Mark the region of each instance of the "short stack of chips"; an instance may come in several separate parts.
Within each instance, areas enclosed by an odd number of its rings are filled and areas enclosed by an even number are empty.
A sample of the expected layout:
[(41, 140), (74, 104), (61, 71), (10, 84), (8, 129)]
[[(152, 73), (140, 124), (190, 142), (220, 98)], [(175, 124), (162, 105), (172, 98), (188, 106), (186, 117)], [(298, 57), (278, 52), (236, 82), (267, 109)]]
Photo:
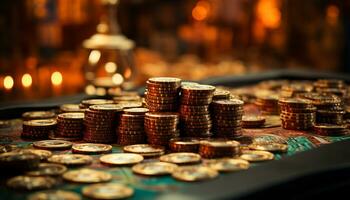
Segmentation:
[(144, 119), (145, 115), (148, 111), (148, 109), (146, 108), (130, 108), (128, 109), (124, 109), (123, 113), (119, 116), (119, 123), (116, 130), (118, 144), (123, 145), (141, 144), (145, 143), (146, 139), (146, 134), (144, 130)]
[(315, 114), (316, 108), (312, 105), (310, 101), (304, 99), (296, 98), (281, 98), (279, 101), (280, 110), (281, 110), (280, 116), (282, 121), (282, 126), (284, 129), (299, 130), (307, 130), (313, 127), (313, 126), (315, 122)]
[(155, 145), (168, 146), (170, 139), (180, 136), (179, 135), (178, 125), (179, 121), (179, 117), (177, 113), (165, 112), (161, 113), (146, 113), (145, 115), (145, 119), (144, 123), (145, 131), (147, 135), (147, 140), (149, 144)]
[(56, 114), (54, 112), (50, 111), (28, 111), (30, 112), (26, 112), (22, 114), (22, 117), (23, 121), (31, 120), (46, 119), (54, 119), (56, 118)]
[(212, 131), (215, 137), (229, 138), (233, 138), (242, 135), (242, 129), (241, 125), (243, 113), (243, 106), (244, 102), (240, 100), (236, 99), (233, 99), (229, 100), (221, 100), (213, 101), (211, 105), (212, 122), (213, 124)]
[(145, 100), (147, 108), (152, 112), (172, 112), (176, 111), (178, 107), (179, 91), (181, 83), (181, 79), (168, 77), (157, 77), (155, 78), (151, 78), (146, 82), (147, 86), (146, 84)]
[(116, 138), (115, 131), (115, 126), (118, 114), (122, 111), (121, 107), (115, 104), (103, 104), (101, 105), (94, 105), (89, 107), (85, 112), (84, 125), (85, 125), (84, 136), (84, 140), (88, 142), (99, 143), (110, 143), (114, 142)]
[(216, 88), (214, 92), (213, 99), (212, 97), (213, 102), (215, 100), (226, 100), (230, 99), (231, 95), (230, 91), (222, 89), (220, 89)]
[(346, 125), (342, 125), (328, 124), (317, 124), (316, 126), (315, 124), (313, 128), (316, 134), (324, 136), (340, 136), (349, 134), (349, 130)]
[(267, 95), (259, 95), (256, 100), (255, 103), (259, 108), (262, 114), (271, 115), (275, 115), (279, 114), (278, 100), (278, 96), (274, 94), (271, 94)]
[(56, 127), (57, 123), (55, 119), (41, 119), (39, 120), (32, 120), (24, 121), (23, 124), (23, 128), (22, 132), (21, 137), (29, 139), (44, 139), (48, 138), (49, 134), (53, 133)]
[(214, 95), (215, 87), (209, 85), (191, 84), (181, 86), (181, 95), (180, 116), (181, 136), (198, 137), (207, 137), (211, 135), (211, 130), (210, 132), (212, 126), (209, 106), (212, 101), (213, 95)]
[(343, 116), (345, 113), (343, 106), (343, 104), (341, 98), (335, 95), (330, 94), (308, 93), (309, 94), (304, 94), (303, 97), (304, 98), (311, 100), (313, 105), (316, 106), (317, 110), (316, 115), (316, 123), (342, 124), (343, 122)]
[(84, 120), (84, 113), (78, 112), (69, 112), (67, 113), (63, 113), (58, 115), (57, 118), (57, 125), (55, 137), (67, 138), (74, 139), (78, 140), (83, 138)]
[(93, 105), (111, 104), (115, 103), (112, 101), (114, 100), (100, 99), (86, 99), (88, 100), (83, 100), (79, 105), (80, 108), (85, 109), (86, 109)]
[(317, 81), (314, 84), (316, 92), (321, 93), (330, 94), (334, 94), (340, 97), (343, 97), (347, 94), (346, 85), (343, 80), (331, 79), (321, 79)]
[(307, 93), (312, 92), (314, 88), (312, 84), (313, 83), (307, 82), (300, 82), (296, 83), (288, 84), (282, 86), (280, 93), (281, 97), (286, 97), (288, 98), (297, 97), (301, 94), (303, 94)]
[(171, 139), (169, 145), (171, 151), (174, 152), (189, 152), (198, 153), (199, 149), (200, 140), (197, 138), (173, 138), (175, 139)]
[(200, 154), (202, 158), (212, 159), (213, 158), (222, 158), (226, 157), (231, 158), (240, 154), (240, 143), (236, 141), (231, 140), (225, 141), (227, 140), (205, 140), (200, 142), (199, 150), (199, 154)]

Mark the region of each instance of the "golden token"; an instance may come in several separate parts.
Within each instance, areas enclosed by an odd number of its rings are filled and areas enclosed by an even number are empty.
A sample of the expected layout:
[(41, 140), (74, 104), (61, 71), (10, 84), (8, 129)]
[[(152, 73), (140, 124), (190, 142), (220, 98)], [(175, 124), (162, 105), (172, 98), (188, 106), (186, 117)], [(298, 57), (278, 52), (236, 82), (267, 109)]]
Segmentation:
[(146, 163), (141, 163), (133, 166), (132, 169), (133, 172), (138, 174), (150, 176), (155, 176), (171, 174), (178, 166), (175, 164), (164, 162), (150, 162)]
[(122, 199), (130, 197), (133, 195), (134, 191), (133, 189), (122, 184), (114, 183), (106, 183), (104, 184), (95, 184), (87, 186), (85, 186), (82, 190), (83, 195), (89, 198), (96, 199), (106, 200), (117, 199)]
[(64, 165), (51, 163), (40, 163), (38, 167), (39, 168), (34, 171), (30, 171), (26, 173), (27, 175), (34, 176), (55, 176), (63, 174), (67, 169)]
[(26, 112), (22, 114), (22, 118), (29, 120), (40, 119), (46, 119), (53, 118), (55, 117), (55, 113), (50, 111), (28, 111), (30, 112)]
[(41, 140), (43, 141), (38, 141), (33, 143), (33, 146), (36, 148), (50, 150), (63, 150), (70, 149), (72, 147), (73, 143), (68, 141), (62, 140)]
[(37, 192), (33, 194), (28, 197), (28, 200), (81, 200), (81, 199), (80, 195), (74, 192), (61, 190), (49, 190), (47, 191), (43, 191)]
[(108, 153), (112, 151), (112, 146), (107, 144), (88, 143), (87, 143), (82, 143), (78, 144), (74, 144), (72, 147), (72, 152), (76, 153), (89, 154), (97, 154)]
[(42, 177), (22, 176), (17, 176), (10, 179), (6, 182), (7, 186), (14, 189), (27, 190), (32, 190), (47, 189), (53, 187), (57, 182), (54, 178), (48, 177)]
[(240, 156), (241, 159), (246, 160), (250, 162), (258, 162), (262, 161), (273, 160), (275, 155), (267, 151), (261, 151), (247, 150), (243, 150), (241, 155)]
[(24, 121), (23, 124), (25, 126), (42, 127), (51, 127), (56, 125), (57, 123), (58, 122), (54, 119), (36, 119), (38, 120), (34, 120)]
[(163, 162), (167, 162), (177, 164), (191, 164), (198, 163), (201, 161), (201, 157), (199, 154), (195, 153), (180, 152), (178, 153), (172, 153), (164, 155), (159, 158), (159, 160)]
[(40, 157), (40, 160), (45, 160), (50, 157), (52, 156), (52, 152), (47, 150), (33, 149), (20, 149), (16, 151), (26, 153), (31, 153), (36, 155)]
[(64, 119), (79, 120), (83, 120), (85, 116), (86, 115), (82, 112), (68, 112), (60, 114), (58, 116), (59, 119)]
[(218, 176), (219, 173), (215, 170), (211, 168), (202, 166), (187, 166), (183, 167), (179, 167), (172, 173), (172, 177), (178, 180), (182, 181), (186, 181), (190, 182), (199, 181), (210, 179), (212, 179)]
[(101, 171), (94, 170), (90, 169), (83, 168), (83, 169), (76, 170), (72, 170), (67, 172), (62, 175), (63, 179), (67, 180), (68, 181), (80, 183), (97, 183), (110, 181), (112, 179), (112, 175), (108, 173)]
[(100, 157), (100, 162), (104, 164), (111, 165), (129, 165), (136, 164), (143, 161), (143, 156), (138, 154), (132, 153), (117, 153), (113, 154), (108, 154)]
[(208, 164), (209, 164), (209, 167), (221, 172), (230, 172), (244, 170), (249, 168), (249, 162), (245, 160), (240, 159), (224, 158), (222, 159), (220, 159), (210, 160)]
[(126, 152), (139, 154), (145, 157), (153, 157), (163, 155), (165, 151), (165, 148), (162, 146), (153, 145), (147, 144), (134, 144), (136, 145), (131, 145), (123, 147), (123, 151)]
[(84, 112), (85, 109), (80, 108), (79, 105), (80, 104), (64, 104), (60, 106), (60, 110), (63, 112)]
[(93, 160), (91, 156), (79, 154), (63, 154), (59, 155), (53, 155), (52, 157), (48, 158), (48, 161), (54, 163), (62, 164), (71, 166), (84, 165), (90, 164), (92, 161)]
[(257, 150), (267, 151), (274, 152), (287, 152), (288, 148), (288, 146), (287, 144), (275, 143), (261, 143), (257, 144), (253, 143), (248, 146), (250, 149)]

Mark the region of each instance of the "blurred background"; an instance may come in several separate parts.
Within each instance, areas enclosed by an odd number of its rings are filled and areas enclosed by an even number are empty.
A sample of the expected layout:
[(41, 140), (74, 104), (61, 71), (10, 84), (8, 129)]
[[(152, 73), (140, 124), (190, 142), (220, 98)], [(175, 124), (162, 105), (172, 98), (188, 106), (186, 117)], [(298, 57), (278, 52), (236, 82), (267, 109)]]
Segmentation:
[(189, 80), (199, 80), (214, 76), (231, 75), (240, 75), (278, 69), (299, 68), (312, 70), (350, 73), (350, 0), (174, 0), (4, 0), (0, 5), (0, 101), (36, 99), (81, 93), (104, 95), (122, 89), (128, 90), (142, 85), (150, 76), (174, 76)]

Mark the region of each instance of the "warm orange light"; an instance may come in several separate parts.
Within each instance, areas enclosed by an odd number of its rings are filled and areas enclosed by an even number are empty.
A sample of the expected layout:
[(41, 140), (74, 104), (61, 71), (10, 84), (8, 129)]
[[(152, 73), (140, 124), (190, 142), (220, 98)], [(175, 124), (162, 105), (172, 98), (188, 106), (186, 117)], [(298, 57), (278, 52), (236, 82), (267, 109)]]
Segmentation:
[(127, 79), (131, 77), (132, 72), (130, 68), (127, 68), (124, 73), (124, 77)]
[(32, 84), (32, 78), (30, 74), (27, 73), (23, 75), (21, 81), (22, 81), (22, 85), (25, 87), (30, 87)]
[(10, 76), (6, 76), (4, 79), (4, 83), (3, 81), (4, 85), (4, 88), (8, 90), (12, 89), (14, 85), (14, 79)]
[(92, 50), (90, 53), (89, 58), (88, 57), (89, 64), (93, 65), (97, 64), (101, 56), (101, 55), (100, 51), (96, 50)]
[(94, 95), (96, 93), (96, 89), (95, 86), (94, 86), (90, 84), (91, 85), (87, 85), (85, 88), (85, 93), (89, 95)]
[(117, 65), (113, 62), (107, 62), (104, 67), (105, 67), (105, 71), (109, 73), (113, 73), (116, 72), (117, 68)]
[(339, 8), (337, 6), (333, 5), (329, 5), (326, 10), (326, 20), (331, 24), (336, 24), (338, 20), (339, 14)]
[(113, 75), (112, 78), (112, 82), (117, 85), (121, 85), (124, 81), (124, 79), (122, 75), (118, 73), (117, 73)]
[(53, 85), (61, 85), (63, 80), (62, 74), (60, 72), (56, 71), (57, 72), (53, 72), (51, 76), (51, 81)]
[(259, 1), (257, 4), (256, 10), (257, 18), (259, 18), (265, 27), (270, 28), (277, 28), (280, 26), (281, 20), (281, 13), (279, 9), (277, 0), (259, 0)]
[(199, 1), (193, 9), (192, 12), (192, 16), (195, 20), (200, 21), (202, 21), (208, 18), (209, 13), (210, 9), (210, 4), (206, 1)]

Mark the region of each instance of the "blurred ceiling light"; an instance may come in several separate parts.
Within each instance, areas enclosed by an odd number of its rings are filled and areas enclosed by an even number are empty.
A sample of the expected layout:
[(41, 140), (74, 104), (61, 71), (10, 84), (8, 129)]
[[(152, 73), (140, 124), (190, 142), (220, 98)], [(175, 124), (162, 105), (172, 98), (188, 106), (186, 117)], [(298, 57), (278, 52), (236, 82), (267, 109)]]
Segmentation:
[(329, 5), (326, 10), (326, 18), (327, 22), (328, 22), (333, 25), (337, 23), (338, 22), (339, 12), (339, 8), (337, 6), (333, 5)]
[(30, 87), (32, 84), (32, 78), (30, 74), (27, 73), (23, 75), (21, 81), (22, 81), (22, 85), (25, 87)]
[(206, 1), (199, 1), (195, 6), (192, 11), (192, 16), (195, 20), (200, 21), (202, 21), (208, 18), (209, 13), (210, 9), (210, 4)]
[(105, 67), (105, 71), (109, 73), (113, 73), (116, 72), (117, 68), (117, 65), (113, 62), (107, 62), (104, 67)]
[(92, 50), (90, 53), (88, 60), (89, 60), (89, 64), (93, 65), (97, 64), (97, 63), (99, 60), (101, 56), (101, 55), (100, 51), (96, 50)]
[(4, 88), (8, 90), (12, 89), (14, 85), (14, 79), (10, 76), (6, 76), (4, 79), (4, 83), (3, 81), (4, 85)]
[(53, 85), (61, 85), (63, 80), (62, 74), (60, 72), (56, 71), (52, 73), (51, 77), (51, 81)]
[(121, 85), (124, 81), (124, 79), (122, 75), (118, 73), (117, 73), (113, 75), (112, 78), (112, 82), (117, 85)]
[(102, 88), (97, 88), (96, 91), (96, 95), (102, 96), (106, 95), (107, 92), (106, 89)]
[(279, 9), (279, 5), (277, 0), (259, 0), (257, 4), (256, 11), (257, 18), (260, 19), (266, 28), (270, 28), (274, 29), (279, 27), (281, 22), (281, 12)]
[(96, 93), (96, 89), (95, 86), (94, 86), (90, 84), (91, 85), (87, 85), (85, 88), (85, 93), (89, 95), (94, 95)]
[(132, 72), (130, 68), (127, 68), (124, 73), (124, 77), (127, 79), (129, 79), (131, 76)]

